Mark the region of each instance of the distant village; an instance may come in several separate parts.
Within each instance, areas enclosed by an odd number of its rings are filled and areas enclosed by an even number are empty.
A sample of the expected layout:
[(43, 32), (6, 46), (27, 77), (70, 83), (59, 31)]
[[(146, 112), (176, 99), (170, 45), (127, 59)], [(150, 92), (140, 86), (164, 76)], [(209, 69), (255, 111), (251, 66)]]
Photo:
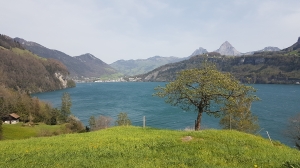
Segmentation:
[(86, 76), (86, 78), (78, 79), (72, 79), (77, 83), (90, 83), (94, 82), (98, 83), (107, 82), (140, 82), (141, 80), (141, 78), (135, 77), (123, 78), (123, 77), (115, 79), (107, 79), (105, 80), (94, 77), (87, 78)]

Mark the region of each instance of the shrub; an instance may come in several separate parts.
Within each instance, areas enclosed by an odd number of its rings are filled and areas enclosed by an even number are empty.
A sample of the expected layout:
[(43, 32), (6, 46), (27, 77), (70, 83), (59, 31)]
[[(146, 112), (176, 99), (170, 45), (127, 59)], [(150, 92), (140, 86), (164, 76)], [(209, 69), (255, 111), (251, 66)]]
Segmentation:
[(81, 121), (76, 117), (72, 115), (68, 117), (67, 120), (66, 128), (71, 132), (82, 132), (80, 131), (85, 130), (85, 128)]

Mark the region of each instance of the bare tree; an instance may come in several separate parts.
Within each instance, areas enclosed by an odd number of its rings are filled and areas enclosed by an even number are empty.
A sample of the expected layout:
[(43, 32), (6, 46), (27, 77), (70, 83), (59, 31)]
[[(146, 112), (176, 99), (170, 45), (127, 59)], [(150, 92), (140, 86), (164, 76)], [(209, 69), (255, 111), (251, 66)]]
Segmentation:
[(96, 120), (96, 129), (105, 129), (109, 127), (111, 123), (112, 119), (112, 118), (105, 116), (101, 116), (103, 115), (99, 116)]
[(290, 118), (289, 121), (289, 122), (286, 133), (287, 133), (287, 136), (292, 139), (295, 144), (295, 145), (300, 151), (300, 113), (297, 114), (297, 115)]
[(93, 131), (97, 130), (104, 129), (108, 128), (111, 124), (112, 118), (105, 116), (100, 115), (98, 118), (96, 118), (93, 116), (90, 117), (89, 121), (90, 129)]

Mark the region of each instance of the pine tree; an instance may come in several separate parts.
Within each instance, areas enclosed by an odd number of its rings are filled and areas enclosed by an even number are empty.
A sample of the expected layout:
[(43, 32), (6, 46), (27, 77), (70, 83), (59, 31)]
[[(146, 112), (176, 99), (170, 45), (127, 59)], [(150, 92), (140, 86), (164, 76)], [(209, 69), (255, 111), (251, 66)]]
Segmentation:
[(72, 104), (70, 94), (66, 92), (64, 92), (62, 98), (62, 103), (60, 113), (61, 111), (61, 121), (63, 122), (67, 122), (67, 119), (70, 114), (71, 116), (71, 108)]
[(94, 116), (91, 116), (89, 120), (89, 125), (91, 130), (94, 130), (96, 126), (96, 121)]
[(116, 121), (116, 125), (119, 126), (126, 126), (131, 125), (131, 122), (127, 115), (127, 113), (123, 112), (122, 112), (118, 114), (118, 119)]
[(0, 120), (0, 141), (2, 138), (3, 131), (2, 126), (2, 120)]

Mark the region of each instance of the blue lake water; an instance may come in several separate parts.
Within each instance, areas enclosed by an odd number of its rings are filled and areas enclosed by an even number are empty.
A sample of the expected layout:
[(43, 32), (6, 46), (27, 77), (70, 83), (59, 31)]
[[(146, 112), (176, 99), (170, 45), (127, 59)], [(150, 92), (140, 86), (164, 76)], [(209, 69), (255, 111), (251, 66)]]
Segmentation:
[[(72, 113), (76, 116), (87, 126), (89, 118), (92, 115), (96, 117), (102, 115), (109, 116), (115, 120), (120, 112), (126, 112), (131, 120), (133, 125), (139, 126), (143, 126), (143, 116), (146, 116), (146, 125), (150, 127), (169, 129), (183, 130), (188, 127), (193, 128), (197, 113), (193, 112), (188, 112), (184, 111), (178, 107), (175, 107), (165, 103), (164, 99), (152, 96), (155, 87), (159, 86), (165, 86), (165, 83), (151, 82), (147, 83), (78, 83), (77, 87), (56, 91), (36, 94), (32, 95), (50, 103), (55, 107), (61, 106), (61, 99), (63, 92), (67, 92), (71, 95), (72, 103)], [(251, 111), (258, 116), (261, 129), (260, 135), (267, 138), (266, 130), (273, 140), (277, 140), (291, 147), (295, 145), (284, 135), (289, 118), (296, 115), (300, 110), (300, 85), (264, 85), (256, 84), (252, 86), (257, 89), (256, 95), (262, 100), (254, 103), (253, 103)], [(219, 119), (204, 115), (201, 124), (201, 128), (212, 128), (219, 129)]]

